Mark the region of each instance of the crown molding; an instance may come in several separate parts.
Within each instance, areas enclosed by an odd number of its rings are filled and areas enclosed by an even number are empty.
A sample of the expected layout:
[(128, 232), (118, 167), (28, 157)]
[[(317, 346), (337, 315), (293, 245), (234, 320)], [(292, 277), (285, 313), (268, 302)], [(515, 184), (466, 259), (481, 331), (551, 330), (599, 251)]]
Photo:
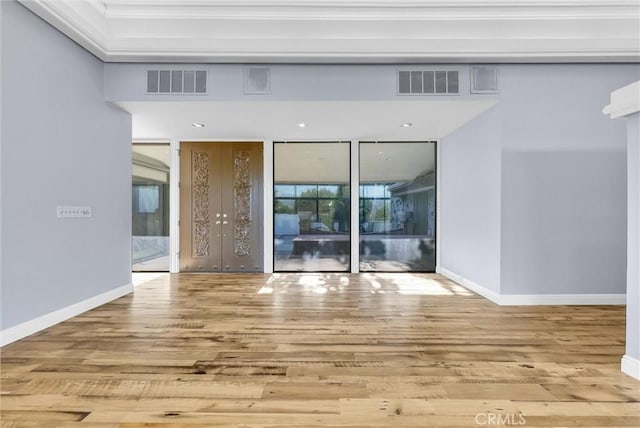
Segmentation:
[(253, 8), (262, 6), (275, 7), (314, 7), (337, 8), (368, 7), (400, 8), (413, 7), (475, 7), (479, 8), (494, 7), (543, 7), (547, 8), (562, 7), (588, 7), (605, 5), (622, 6), (637, 5), (637, 1), (633, 0), (90, 0), (102, 3), (110, 8), (126, 6), (131, 7), (200, 6), (212, 7), (241, 6)]
[(106, 37), (107, 31), (106, 8), (103, 2), (97, 0), (69, 1), (34, 0), (17, 0), (23, 5), (57, 29), (103, 61), (108, 61), (108, 43)]
[(636, 0), (562, 1), (469, 1), (455, 0), (428, 2), (421, 0), (318, 1), (314, 0), (185, 0), (82, 0), (18, 0), (24, 5), (102, 60), (108, 62), (256, 62), (351, 63), (465, 62), (640, 62), (640, 5)]

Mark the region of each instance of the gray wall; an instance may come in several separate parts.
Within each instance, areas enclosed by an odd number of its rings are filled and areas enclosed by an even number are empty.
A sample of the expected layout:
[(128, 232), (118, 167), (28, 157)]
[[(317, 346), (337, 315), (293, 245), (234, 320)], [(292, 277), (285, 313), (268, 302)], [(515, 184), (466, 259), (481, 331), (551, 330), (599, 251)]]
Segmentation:
[(626, 270), (626, 131), (624, 122), (611, 120), (601, 113), (612, 91), (640, 78), (640, 65), (575, 64), (571, 65), (501, 65), (498, 106), (443, 139), (439, 147), (441, 151), (441, 266), (490, 290), (503, 294), (624, 294)]
[(537, 152), (502, 152), (502, 258), (501, 269), (502, 293), (509, 294), (624, 294), (626, 262), (626, 154), (621, 151), (588, 151), (558, 152), (541, 151)]
[[(243, 94), (244, 84), (244, 65), (208, 64), (124, 64), (112, 63), (105, 65), (105, 99), (112, 101), (205, 101), (311, 100), (324, 101), (349, 100), (399, 100), (412, 101), (442, 99), (473, 99), (478, 97), (469, 93), (469, 67), (465, 65), (429, 65), (427, 69), (459, 70), (460, 96), (430, 96), (426, 97), (406, 96), (398, 96), (396, 89), (398, 69), (407, 70), (423, 70), (426, 66), (412, 65), (290, 65), (269, 65), (271, 78), (271, 94), (247, 95)], [(206, 95), (174, 95), (146, 94), (147, 69), (209, 70), (208, 91)]]
[(628, 228), (628, 238), (627, 247), (628, 251), (627, 280), (627, 307), (626, 354), (640, 361), (640, 113), (635, 113), (627, 118), (628, 158)]
[(501, 107), (495, 106), (441, 141), (439, 148), (441, 154), (439, 166), (440, 172), (440, 232), (441, 236), (440, 253), (440, 266), (497, 293), (500, 293), (500, 180), (501, 170), (500, 127)]
[[(2, 59), (1, 63), (2, 117), (1, 139), (2, 143), (1, 173), (2, 215), (1, 329), (5, 329), (105, 292), (130, 283), (130, 224), (131, 184), (130, 163), (131, 120), (128, 114), (103, 102), (103, 64), (15, 1), (1, 1)], [(56, 219), (57, 205), (91, 205), (94, 217), (82, 219)]]
[(502, 145), (502, 240), (501, 289), (503, 294), (625, 294), (626, 225), (626, 129), (623, 121), (613, 121), (601, 113), (612, 91), (638, 79), (640, 72), (638, 65), (509, 65), (501, 67)]
[(623, 121), (612, 121), (602, 113), (602, 108), (608, 104), (611, 91), (640, 79), (640, 65), (610, 64), (500, 65), (500, 102), (503, 107), (502, 140), (503, 151), (526, 151), (615, 150), (624, 151), (626, 144), (626, 131)]

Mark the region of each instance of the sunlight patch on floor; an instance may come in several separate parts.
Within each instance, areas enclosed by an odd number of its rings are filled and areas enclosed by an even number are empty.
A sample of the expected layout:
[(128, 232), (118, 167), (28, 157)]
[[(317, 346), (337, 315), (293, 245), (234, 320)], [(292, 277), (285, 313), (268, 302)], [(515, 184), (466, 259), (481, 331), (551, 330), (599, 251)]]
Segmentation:
[(383, 294), (391, 293), (395, 293), (403, 295), (427, 295), (436, 296), (469, 295), (472, 294), (460, 287), (456, 289), (436, 279), (414, 274), (406, 273), (399, 274), (397, 273), (380, 273), (370, 274), (363, 274), (363, 278), (367, 280), (371, 285), (372, 291)]
[(134, 287), (159, 278), (164, 278), (169, 276), (169, 273), (165, 272), (132, 272), (132, 283)]
[[(435, 296), (470, 296), (474, 294), (458, 285), (446, 280), (442, 279), (437, 275), (431, 274), (395, 273), (374, 273), (368, 272), (359, 274), (360, 283), (365, 285), (371, 294), (389, 294)], [(343, 292), (349, 287), (351, 282), (349, 276), (354, 274), (338, 273), (275, 273), (270, 276), (265, 285), (258, 290), (257, 294), (287, 294), (289, 290), (302, 289), (318, 295)]]
[(287, 294), (289, 289), (293, 289), (297, 288), (307, 290), (315, 294), (323, 295), (332, 292), (340, 292), (346, 290), (350, 283), (348, 274), (336, 273), (275, 273), (270, 276), (265, 285), (258, 290), (257, 294)]

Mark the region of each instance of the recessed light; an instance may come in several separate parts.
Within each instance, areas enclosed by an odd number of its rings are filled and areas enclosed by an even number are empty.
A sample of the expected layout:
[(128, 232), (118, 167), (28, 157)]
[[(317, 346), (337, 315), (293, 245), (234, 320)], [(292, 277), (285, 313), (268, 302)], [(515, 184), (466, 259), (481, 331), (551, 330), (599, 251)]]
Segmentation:
[(403, 128), (407, 128), (412, 126), (412, 123), (410, 122), (406, 122), (401, 125)]
[(194, 122), (193, 121), (192, 126), (197, 128), (201, 128), (205, 127), (205, 124), (198, 122)]
[(298, 127), (303, 128), (305, 128), (307, 126), (306, 123), (302, 122), (303, 123), (298, 123)]

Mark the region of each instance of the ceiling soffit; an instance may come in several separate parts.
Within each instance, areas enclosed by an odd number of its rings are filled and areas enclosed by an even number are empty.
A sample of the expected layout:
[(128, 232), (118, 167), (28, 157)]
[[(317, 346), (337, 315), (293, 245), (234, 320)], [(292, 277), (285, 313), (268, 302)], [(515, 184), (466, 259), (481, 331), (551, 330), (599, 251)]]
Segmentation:
[(401, 0), (372, 1), (256, 0), (249, 1), (195, 0), (104, 0), (18, 0), (23, 4), (104, 61), (155, 62), (276, 62), (387, 63), (422, 62), (640, 62), (640, 3), (636, 0), (538, 1), (516, 0), (468, 1), (457, 0), (435, 1)]

